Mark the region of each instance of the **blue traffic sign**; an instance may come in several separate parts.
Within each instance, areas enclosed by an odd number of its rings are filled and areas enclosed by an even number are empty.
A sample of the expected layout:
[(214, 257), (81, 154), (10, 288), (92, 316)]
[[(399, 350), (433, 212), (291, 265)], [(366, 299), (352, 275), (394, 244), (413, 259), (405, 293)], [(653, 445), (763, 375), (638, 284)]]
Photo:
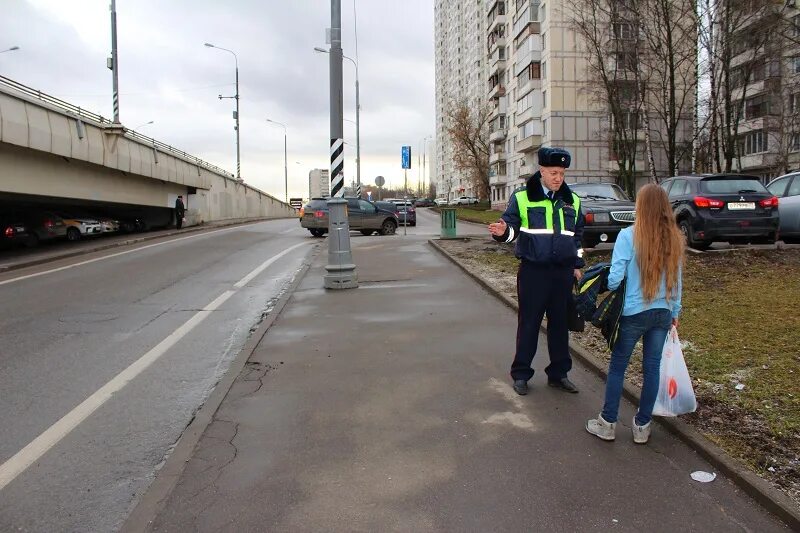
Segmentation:
[(403, 169), (411, 169), (411, 146), (402, 146), (401, 156), (402, 164)]

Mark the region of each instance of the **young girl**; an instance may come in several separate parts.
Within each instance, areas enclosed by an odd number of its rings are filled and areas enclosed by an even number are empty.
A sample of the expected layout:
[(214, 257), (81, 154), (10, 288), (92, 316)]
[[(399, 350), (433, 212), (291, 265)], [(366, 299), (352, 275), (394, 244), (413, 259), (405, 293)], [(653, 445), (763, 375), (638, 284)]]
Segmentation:
[(623, 310), (620, 321), (618, 339), (612, 350), (603, 409), (598, 417), (587, 422), (586, 430), (604, 440), (611, 441), (615, 439), (615, 431), (625, 372), (633, 350), (639, 339), (643, 338), (643, 382), (639, 409), (632, 423), (633, 441), (640, 444), (647, 443), (650, 435), (652, 412), (658, 392), (661, 354), (668, 333), (673, 325), (677, 327), (681, 308), (682, 270), (685, 242), (676, 222), (666, 192), (655, 184), (647, 184), (639, 191), (636, 203), (636, 220), (633, 226), (621, 231), (614, 246), (608, 284), (611, 291), (617, 288), (627, 278)]

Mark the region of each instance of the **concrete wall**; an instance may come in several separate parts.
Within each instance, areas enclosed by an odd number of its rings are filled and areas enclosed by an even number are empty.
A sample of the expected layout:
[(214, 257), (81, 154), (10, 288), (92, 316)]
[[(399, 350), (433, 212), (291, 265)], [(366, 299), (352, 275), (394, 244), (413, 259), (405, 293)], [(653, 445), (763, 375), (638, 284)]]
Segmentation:
[(77, 115), (68, 108), (69, 104), (39, 100), (34, 96), (0, 85), (0, 192), (8, 193), (157, 207), (173, 207), (176, 196), (180, 194), (189, 199), (188, 223), (257, 217), (295, 217), (295, 209), (259, 190), (239, 182), (224, 170), (170, 147), (134, 135), (100, 120)]

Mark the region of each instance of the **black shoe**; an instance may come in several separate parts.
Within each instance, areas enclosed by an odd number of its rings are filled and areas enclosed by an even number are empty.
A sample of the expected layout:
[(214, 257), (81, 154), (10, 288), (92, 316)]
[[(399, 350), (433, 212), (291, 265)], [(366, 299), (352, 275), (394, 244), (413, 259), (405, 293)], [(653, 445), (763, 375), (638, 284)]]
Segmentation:
[(561, 378), (563, 379), (548, 380), (548, 385), (551, 387), (557, 388), (570, 393), (578, 393), (579, 391), (575, 385), (567, 378)]
[(519, 379), (521, 380), (515, 380), (513, 384), (513, 388), (515, 392), (520, 395), (528, 395), (528, 386), (527, 381)]

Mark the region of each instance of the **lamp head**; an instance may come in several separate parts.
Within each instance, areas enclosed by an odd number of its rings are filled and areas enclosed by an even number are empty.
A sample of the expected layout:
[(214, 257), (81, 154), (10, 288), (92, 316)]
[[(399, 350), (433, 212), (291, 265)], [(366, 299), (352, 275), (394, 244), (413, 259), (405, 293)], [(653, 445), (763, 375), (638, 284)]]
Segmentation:
[(12, 47), (8, 49), (11, 51), (15, 51), (20, 49), (20, 47), (18, 46), (12, 46)]
[(316, 52), (325, 53), (329, 53), (329, 51), (324, 49), (320, 47), (314, 47), (314, 49)]
[(204, 46), (207, 47), (214, 48), (215, 46), (213, 44), (209, 43), (204, 43)]

